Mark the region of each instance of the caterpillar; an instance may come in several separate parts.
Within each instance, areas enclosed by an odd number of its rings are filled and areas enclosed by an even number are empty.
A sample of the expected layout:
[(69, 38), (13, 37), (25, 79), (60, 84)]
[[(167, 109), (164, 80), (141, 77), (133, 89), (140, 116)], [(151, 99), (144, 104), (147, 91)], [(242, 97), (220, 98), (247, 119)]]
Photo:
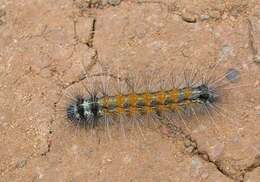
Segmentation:
[(204, 105), (213, 104), (218, 99), (218, 95), (214, 89), (209, 87), (205, 84), (200, 85), (195, 87), (190, 87), (182, 88), (178, 89), (174, 88), (170, 90), (162, 90), (155, 92), (136, 93), (132, 93), (124, 95), (108, 96), (97, 97), (97, 94), (91, 94), (91, 96), (86, 98), (82, 97), (77, 97), (75, 102), (71, 103), (68, 107), (67, 112), (67, 116), (71, 121), (78, 122), (83, 122), (89, 124), (93, 122), (96, 124), (97, 120), (107, 114), (123, 114), (132, 115), (138, 113), (142, 115), (153, 112), (160, 116), (160, 112), (167, 111), (174, 112), (180, 107), (185, 108), (192, 104), (206, 104)]
[[(217, 108), (216, 104), (222, 100), (222, 90), (228, 84), (222, 80), (228, 80), (232, 82), (238, 79), (240, 73), (235, 69), (231, 69), (227, 72), (219, 77), (212, 76), (215, 74), (204, 75), (198, 76), (200, 71), (196, 71), (192, 70), (184, 72), (184, 76), (172, 75), (168, 78), (162, 80), (152, 74), (141, 77), (143, 80), (139, 86), (132, 86), (137, 85), (136, 80), (132, 79), (133, 84), (130, 84), (129, 78), (122, 81), (121, 77), (112, 77), (117, 81), (114, 84), (108, 83), (109, 81), (103, 78), (103, 83), (93, 79), (89, 88), (85, 88), (87, 93), (86, 95), (77, 95), (68, 103), (66, 110), (66, 116), (68, 120), (77, 125), (82, 125), (89, 128), (94, 128), (100, 125), (107, 125), (112, 123), (122, 117), (126, 120), (130, 121), (134, 119), (145, 120), (141, 117), (151, 116), (154, 118), (168, 117), (169, 114), (185, 115), (200, 113), (203, 109), (207, 114), (213, 108)], [(122, 91), (122, 87), (113, 94), (108, 94), (106, 88), (107, 86), (118, 87), (119, 83), (117, 82), (123, 82), (126, 91)], [(181, 84), (176, 84), (176, 80), (180, 80)], [(146, 71), (146, 73), (155, 73), (152, 71)], [(107, 77), (111, 77), (111, 75), (106, 73)], [(95, 75), (88, 78), (92, 79)], [(148, 81), (144, 79), (149, 77)], [(140, 90), (140, 85), (143, 87)], [(167, 79), (172, 81), (166, 81)]]

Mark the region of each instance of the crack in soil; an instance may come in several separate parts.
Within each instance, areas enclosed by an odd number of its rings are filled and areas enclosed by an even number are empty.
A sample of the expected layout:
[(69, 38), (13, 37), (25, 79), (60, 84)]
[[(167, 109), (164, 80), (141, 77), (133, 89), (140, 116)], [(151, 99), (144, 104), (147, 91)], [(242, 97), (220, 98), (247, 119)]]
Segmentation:
[(222, 166), (220, 161), (215, 161), (211, 160), (209, 154), (205, 151), (201, 151), (198, 147), (197, 141), (193, 139), (190, 135), (183, 135), (184, 139), (190, 141), (191, 144), (192, 142), (194, 147), (191, 152), (192, 155), (196, 155), (203, 160), (214, 165), (219, 172), (228, 178), (234, 180), (236, 180), (233, 176), (226, 171), (225, 171), (223, 166)]
[(88, 41), (87, 40), (86, 44), (89, 48), (93, 48), (93, 43), (95, 35), (96, 25), (96, 20), (97, 22), (96, 18), (93, 18), (92, 23), (90, 35)]
[(225, 176), (230, 179), (235, 180), (232, 175), (230, 175), (227, 171), (226, 172), (218, 161), (214, 161), (210, 159), (209, 154), (205, 151), (201, 151), (198, 147), (197, 141), (190, 136), (192, 135), (187, 134), (179, 127), (178, 127), (172, 123), (168, 122), (167, 121), (166, 126), (170, 131), (170, 133), (168, 130), (168, 137), (175, 137), (176, 135), (181, 137), (184, 143), (185, 150), (188, 154), (195, 155), (202, 159), (204, 161), (213, 164), (219, 172)]
[[(138, 4), (149, 4), (147, 3), (154, 4), (158, 4), (161, 6), (166, 6), (168, 10), (168, 12), (176, 15), (181, 17), (184, 22), (189, 23), (196, 23), (201, 15), (197, 13), (189, 14), (183, 12), (184, 9), (182, 9), (176, 4), (178, 3), (177, 1), (173, 2), (164, 2), (157, 0), (136, 0), (135, 2)], [(207, 19), (200, 20), (204, 22), (206, 21), (209, 21), (214, 20), (212, 21), (218, 22), (219, 20), (223, 20), (222, 17), (225, 13), (229, 16), (231, 16), (237, 18), (241, 16), (245, 16), (248, 14), (246, 14), (248, 7), (248, 3), (246, 4), (242, 4), (238, 6), (232, 7), (233, 6), (229, 7), (228, 6), (225, 2), (225, 8), (222, 10), (217, 10), (220, 16), (216, 17), (208, 15), (210, 17)], [(216, 11), (214, 8), (211, 10)], [(207, 9), (203, 11), (208, 11)]]
[(213, 164), (219, 172), (228, 178), (232, 180), (237, 180), (230, 174), (226, 171), (220, 161), (214, 161), (210, 159), (209, 154), (205, 151), (201, 151), (198, 146), (197, 141), (194, 139), (193, 139), (191, 135), (185, 133), (181, 128), (176, 126), (173, 124), (168, 122), (166, 125), (167, 129), (168, 127), (170, 131), (170, 133), (168, 136), (173, 138), (176, 135), (181, 137), (184, 143), (185, 148), (186, 148), (185, 152), (189, 153), (187, 154), (195, 155), (202, 159), (204, 161)]
[(257, 168), (260, 167), (260, 155), (259, 155), (255, 157), (255, 161), (249, 166), (245, 168), (242, 172), (242, 176), (243, 180), (241, 181), (245, 181), (245, 175), (249, 172), (251, 172)]
[(253, 56), (253, 60), (254, 62), (258, 62), (259, 61), (258, 58), (259, 60), (258, 55), (258, 51), (255, 45), (254, 34), (253, 36), (254, 29), (253, 25), (250, 19), (249, 18), (247, 19), (248, 23), (248, 34), (249, 46)]
[[(47, 150), (42, 153), (41, 152), (41, 156), (47, 156), (47, 154), (51, 151), (52, 143), (52, 136), (53, 134), (52, 125), (54, 121), (54, 119), (51, 119), (49, 123), (47, 138)], [(54, 105), (54, 113), (56, 113), (56, 105)]]
[(47, 34), (51, 32), (51, 30), (47, 31), (48, 27), (48, 26), (49, 25), (45, 24), (40, 32), (40, 33), (26, 35), (22, 35), (24, 36), (18, 38), (19, 41), (24, 40), (29, 40), (33, 38), (42, 38), (47, 41), (47, 38), (45, 37), (46, 35)]
[(87, 74), (88, 75), (86, 70), (88, 70), (90, 72), (93, 67), (99, 62), (98, 55), (97, 49), (96, 51), (95, 49), (95, 54), (91, 57), (91, 61), (85, 69), (84, 67), (85, 74), (81, 76), (76, 80), (72, 81), (69, 83), (65, 85), (66, 84), (62, 85), (63, 90), (64, 89), (66, 89), (74, 85), (75, 84), (79, 83), (87, 78)]
[[(192, 155), (196, 155), (198, 156), (205, 161), (210, 163), (214, 164), (214, 165), (218, 171), (230, 179), (241, 182), (244, 181), (245, 174), (248, 172), (250, 172), (259, 167), (260, 167), (260, 155), (256, 157), (254, 162), (249, 166), (245, 168), (240, 170), (241, 171), (236, 174), (232, 174), (225, 170), (225, 164), (224, 166), (221, 160), (219, 160), (215, 161), (211, 160), (209, 154), (205, 151), (201, 151), (198, 147), (197, 141), (193, 139), (190, 135), (184, 134), (184, 132), (181, 132), (181, 136), (185, 139), (183, 140), (188, 140), (192, 145), (193, 149), (188, 152), (192, 154)], [(190, 146), (184, 146), (188, 148)]]
[(96, 21), (97, 21), (96, 17), (94, 17), (92, 18), (91, 29), (89, 35), (87, 39), (87, 41), (81, 41), (79, 36), (77, 32), (77, 24), (78, 22), (76, 17), (74, 18), (73, 19), (73, 30), (74, 34), (73, 39), (75, 40), (76, 44), (81, 43), (85, 45), (87, 45), (87, 47), (92, 48), (93, 48), (93, 44), (95, 35), (96, 25)]

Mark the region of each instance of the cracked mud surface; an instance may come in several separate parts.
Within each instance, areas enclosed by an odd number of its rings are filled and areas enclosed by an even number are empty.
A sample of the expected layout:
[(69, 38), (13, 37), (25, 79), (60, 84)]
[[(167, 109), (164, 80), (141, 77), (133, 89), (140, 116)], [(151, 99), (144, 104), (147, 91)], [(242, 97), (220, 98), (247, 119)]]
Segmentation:
[[(39, 1), (29, 0), (0, 0), (0, 142), (0, 181), (163, 181), (242, 181), (249, 182), (260, 181), (260, 32), (260, 2), (256, 0), (221, 1), (201, 0), (193, 1), (147, 0), (126, 0), (119, 3), (115, 1), (62, 0), (58, 1), (52, 0)], [(211, 121), (192, 125), (190, 133), (176, 137), (169, 134), (144, 129), (145, 139), (140, 135), (128, 136), (126, 140), (119, 137), (109, 140), (92, 137), (86, 132), (67, 126), (64, 119), (57, 117), (57, 104), (61, 103), (63, 91), (83, 81), (85, 73), (95, 73), (95, 66), (99, 64), (115, 71), (119, 68), (123, 71), (131, 72), (151, 65), (165, 69), (169, 66), (173, 68), (187, 64), (202, 65), (207, 61), (219, 60), (230, 65), (242, 65), (241, 83), (250, 86), (237, 89), (235, 93), (239, 99), (228, 107), (238, 115), (235, 126), (227, 118), (217, 124), (219, 132), (215, 132)]]

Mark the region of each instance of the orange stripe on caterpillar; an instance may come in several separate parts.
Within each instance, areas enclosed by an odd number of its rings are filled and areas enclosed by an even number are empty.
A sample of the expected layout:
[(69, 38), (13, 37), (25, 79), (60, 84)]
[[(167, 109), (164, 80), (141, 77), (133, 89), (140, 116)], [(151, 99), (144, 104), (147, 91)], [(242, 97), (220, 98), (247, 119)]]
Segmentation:
[(150, 106), (150, 105), (152, 101), (152, 94), (151, 94), (147, 92), (145, 92), (145, 93), (140, 95), (141, 98), (142, 96), (145, 107), (146, 106)]
[(164, 104), (165, 102), (165, 98), (167, 97), (168, 93), (165, 91), (160, 91), (154, 94), (157, 102), (159, 104)]
[(177, 103), (179, 101), (179, 97), (180, 93), (179, 89), (174, 89), (170, 91), (171, 98), (173, 101), (173, 102)]

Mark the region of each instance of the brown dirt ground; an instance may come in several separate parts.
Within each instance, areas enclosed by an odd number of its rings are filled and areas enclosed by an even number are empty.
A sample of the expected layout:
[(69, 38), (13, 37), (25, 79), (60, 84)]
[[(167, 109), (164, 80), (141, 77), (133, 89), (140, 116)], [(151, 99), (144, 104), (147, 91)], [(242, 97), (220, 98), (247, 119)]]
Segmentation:
[[(255, 182), (260, 181), (260, 63), (260, 0), (194, 0), (171, 0), (125, 0), (117, 5), (116, 1), (83, 0), (0, 0), (0, 151), (0, 181), (197, 181), (238, 181)], [(56, 105), (60, 103), (64, 91), (82, 81), (83, 70), (89, 73), (94, 73), (98, 64), (111, 69), (132, 72), (149, 66), (176, 69), (186, 64), (198, 65), (219, 60), (224, 64), (236, 66), (241, 65), (241, 84), (249, 85), (235, 90), (235, 98), (227, 109), (234, 111), (236, 118), (231, 119), (236, 125), (226, 118), (217, 123), (218, 132), (214, 132), (214, 126), (209, 118), (203, 123), (192, 124), (189, 134), (182, 137), (172, 136), (169, 131), (159, 132), (143, 128), (145, 137), (140, 135), (128, 136), (126, 140), (119, 136), (110, 140), (91, 137), (88, 132), (67, 126), (65, 120), (58, 117)], [(116, 5), (112, 6), (108, 2)]]

